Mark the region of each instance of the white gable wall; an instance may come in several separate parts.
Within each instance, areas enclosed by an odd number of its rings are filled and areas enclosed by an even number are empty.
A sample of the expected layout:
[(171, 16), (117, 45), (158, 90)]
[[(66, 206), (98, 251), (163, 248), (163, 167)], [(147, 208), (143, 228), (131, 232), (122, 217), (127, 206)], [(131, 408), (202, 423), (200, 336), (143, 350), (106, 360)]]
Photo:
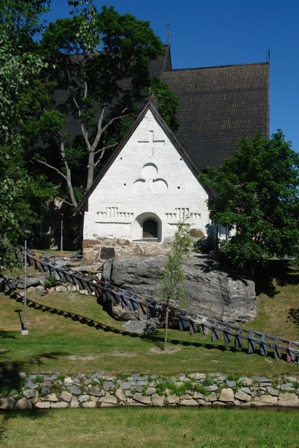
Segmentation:
[(153, 217), (158, 223), (160, 241), (173, 236), (177, 228), (176, 224), (187, 216), (192, 228), (200, 230), (206, 235), (206, 225), (210, 222), (207, 204), (208, 195), (175, 148), (157, 121), (152, 112), (148, 110), (144, 118), (117, 157), (88, 199), (88, 210), (84, 216), (84, 240), (93, 240), (106, 237), (127, 239), (131, 241), (142, 239), (142, 225), (145, 218)]

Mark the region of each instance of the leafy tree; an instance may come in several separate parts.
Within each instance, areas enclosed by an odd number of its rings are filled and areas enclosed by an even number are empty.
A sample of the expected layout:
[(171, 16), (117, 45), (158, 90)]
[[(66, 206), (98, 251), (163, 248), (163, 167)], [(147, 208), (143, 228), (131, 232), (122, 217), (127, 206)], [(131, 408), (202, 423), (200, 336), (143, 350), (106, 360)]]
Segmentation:
[(170, 301), (176, 301), (184, 297), (184, 288), (185, 274), (183, 268), (183, 262), (184, 258), (190, 250), (192, 242), (192, 239), (189, 232), (190, 230), (190, 225), (183, 221), (178, 224), (178, 228), (174, 236), (174, 240), (170, 254), (168, 255), (166, 264), (162, 274), (161, 283), (161, 296), (166, 305), (165, 316), (165, 327), (164, 348), (164, 352), (167, 348), (169, 317), (169, 313)]
[(26, 230), (30, 230), (32, 225), (38, 221), (38, 217), (34, 210), (34, 201), (44, 197), (49, 191), (46, 186), (42, 186), (40, 179), (35, 179), (30, 176), (27, 171), (24, 162), (22, 162), (22, 148), (15, 139), (13, 146), (8, 145), (0, 146), (0, 274), (3, 269), (11, 267), (17, 262), (17, 244), (24, 242)]
[(37, 78), (45, 64), (42, 57), (37, 50), (37, 45), (33, 38), (41, 29), (38, 25), (39, 15), (47, 9), (48, 0), (31, 1), (29, 0), (2, 0), (0, 7), (0, 94), (1, 98), (0, 107), (0, 134), (2, 143), (9, 139), (15, 133), (20, 131), (20, 127), (23, 123), (27, 110), (20, 110), (19, 105), (23, 97), (28, 91), (33, 78)]
[(25, 133), (26, 122), (32, 111), (32, 103), (27, 102), (28, 92), (32, 87), (33, 79), (38, 78), (45, 64), (32, 37), (41, 30), (38, 26), (39, 16), (45, 9), (49, 1), (13, 0), (2, 0), (0, 7), (0, 150), (0, 271), (15, 261), (15, 248), (17, 243), (24, 238), (24, 229), (37, 221), (37, 217), (32, 208), (35, 200), (49, 194), (49, 190), (44, 186), (44, 179), (37, 177), (33, 178), (29, 175), (24, 159), (24, 151), (27, 143)]
[(216, 194), (209, 200), (210, 216), (214, 222), (235, 230), (229, 239), (220, 245), (220, 255), (236, 270), (254, 277), (257, 266), (267, 262), (272, 257), (297, 257), (299, 249), (299, 155), (292, 150), (289, 142), (285, 141), (283, 133), (279, 131), (269, 139), (263, 138), (260, 133), (252, 140), (244, 138), (241, 142), (238, 150), (218, 168), (211, 169), (200, 177), (204, 184), (212, 188)]
[[(112, 8), (103, 7), (102, 11), (98, 13), (91, 2), (86, 1), (83, 10), (69, 19), (61, 19), (49, 25), (43, 35), (41, 48), (48, 61), (53, 63), (45, 74), (48, 86), (54, 98), (58, 91), (64, 94), (64, 99), (60, 95), (59, 103), (45, 105), (45, 111), (38, 120), (32, 121), (32, 130), (35, 134), (35, 140), (42, 132), (44, 144), (39, 148), (38, 161), (58, 176), (57, 181), (63, 179), (67, 187), (63, 199), (75, 207), (83, 192), (91, 186), (96, 172), (107, 157), (106, 152), (113, 149), (128, 129), (141, 107), (141, 99), (151, 88), (162, 99), (161, 106), (170, 122), (175, 125), (174, 115), (178, 102), (166, 85), (157, 80), (151, 80), (148, 71), (148, 60), (157, 58), (164, 50), (160, 40), (155, 35), (147, 22), (138, 20), (130, 14), (121, 15)], [(73, 6), (75, 13), (79, 2), (70, 2)]]

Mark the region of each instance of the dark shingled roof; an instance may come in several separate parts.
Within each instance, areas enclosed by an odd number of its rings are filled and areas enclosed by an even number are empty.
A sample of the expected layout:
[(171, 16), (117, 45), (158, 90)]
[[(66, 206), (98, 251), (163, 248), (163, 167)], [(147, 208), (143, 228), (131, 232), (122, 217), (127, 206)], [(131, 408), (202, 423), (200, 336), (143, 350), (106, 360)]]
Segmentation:
[[(244, 137), (253, 138), (260, 130), (265, 137), (269, 137), (269, 63), (258, 63), (187, 69), (172, 69), (170, 47), (166, 45), (164, 54), (154, 61), (149, 60), (149, 73), (165, 82), (178, 98), (179, 106), (177, 117), (180, 123), (179, 128), (175, 133), (191, 159), (198, 172), (209, 167), (219, 166), (225, 158), (229, 157), (237, 147), (240, 140)], [(78, 132), (78, 124), (71, 116), (68, 130), (74, 135)], [(56, 92), (55, 98), (58, 105), (65, 91)]]
[(224, 159), (232, 154), (242, 137), (253, 138), (259, 130), (267, 138), (269, 134), (269, 63), (259, 63), (255, 64), (248, 64), (192, 69), (162, 71), (161, 77), (175, 93), (179, 100), (178, 118), (180, 125), (176, 135), (192, 158), (199, 170), (212, 166), (219, 166)]

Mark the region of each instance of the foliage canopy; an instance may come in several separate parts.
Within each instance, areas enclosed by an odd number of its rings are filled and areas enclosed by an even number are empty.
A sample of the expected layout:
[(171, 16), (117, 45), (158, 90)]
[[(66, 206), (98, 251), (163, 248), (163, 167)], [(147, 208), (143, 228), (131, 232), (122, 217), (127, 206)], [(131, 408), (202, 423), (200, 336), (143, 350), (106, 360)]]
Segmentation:
[(210, 216), (214, 222), (235, 230), (229, 239), (220, 245), (220, 254), (237, 270), (253, 276), (257, 266), (267, 261), (272, 257), (298, 257), (299, 241), (299, 155), (291, 149), (290, 143), (286, 141), (282, 132), (279, 131), (268, 140), (259, 134), (252, 140), (244, 138), (240, 143), (239, 149), (219, 168), (211, 169), (200, 177), (204, 184), (212, 188), (215, 194), (209, 199)]
[(33, 209), (36, 201), (43, 197), (49, 197), (50, 191), (43, 177), (30, 175), (28, 168), (25, 162), (25, 152), (27, 145), (26, 132), (25, 130), (31, 115), (37, 104), (36, 100), (32, 101), (32, 91), (35, 84), (33, 80), (37, 81), (46, 64), (37, 50), (37, 45), (33, 39), (34, 35), (41, 30), (39, 23), (39, 15), (44, 12), (48, 4), (48, 0), (39, 0), (33, 1), (2, 0), (0, 8), (0, 157), (0, 271), (6, 267), (10, 267), (16, 260), (16, 254), (15, 247), (20, 241), (24, 241), (25, 230), (37, 221), (37, 216)]
[[(43, 145), (39, 148), (38, 161), (45, 166), (47, 174), (57, 174), (67, 187), (61, 196), (75, 208), (82, 195), (92, 184), (95, 175), (107, 157), (107, 153), (115, 147), (133, 122), (142, 106), (143, 97), (148, 95), (151, 88), (160, 100), (160, 111), (171, 126), (176, 126), (175, 114), (178, 104), (177, 100), (166, 85), (156, 78), (152, 78), (149, 72), (149, 61), (163, 55), (164, 49), (160, 39), (155, 35), (147, 21), (140, 21), (130, 14), (121, 15), (113, 8), (104, 7), (99, 14), (93, 6), (82, 8), (84, 12), (67, 19), (60, 19), (50, 24), (43, 34), (41, 44), (41, 50), (49, 65), (49, 69), (44, 72), (50, 101), (44, 105), (44, 113), (32, 122), (35, 133), (42, 136)], [(54, 102), (58, 91), (60, 94), (58, 102)]]

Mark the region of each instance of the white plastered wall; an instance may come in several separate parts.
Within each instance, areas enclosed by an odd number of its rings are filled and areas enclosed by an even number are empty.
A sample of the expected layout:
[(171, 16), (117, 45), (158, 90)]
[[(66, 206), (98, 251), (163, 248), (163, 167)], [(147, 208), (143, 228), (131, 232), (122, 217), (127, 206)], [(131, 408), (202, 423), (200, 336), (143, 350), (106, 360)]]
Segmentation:
[(154, 218), (158, 223), (158, 237), (161, 242), (167, 237), (172, 237), (177, 228), (177, 223), (187, 216), (192, 228), (196, 228), (206, 234), (206, 225), (210, 223), (207, 203), (208, 195), (162, 129), (152, 112), (148, 110), (144, 118), (117, 157), (88, 199), (88, 210), (84, 216), (84, 240), (92, 240), (106, 237), (127, 239), (131, 241), (142, 239), (142, 224), (145, 218)]

